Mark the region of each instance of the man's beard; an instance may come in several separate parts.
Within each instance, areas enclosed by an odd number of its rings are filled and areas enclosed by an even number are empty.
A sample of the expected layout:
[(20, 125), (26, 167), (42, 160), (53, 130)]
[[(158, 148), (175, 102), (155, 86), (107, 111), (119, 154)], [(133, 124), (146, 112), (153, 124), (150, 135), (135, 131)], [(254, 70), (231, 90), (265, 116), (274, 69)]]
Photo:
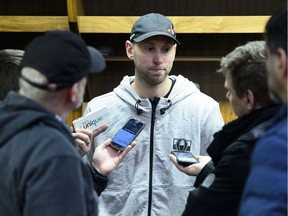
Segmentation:
[(148, 86), (153, 87), (157, 86), (162, 83), (163, 83), (164, 79), (165, 80), (169, 73), (166, 71), (164, 75), (161, 79), (155, 79), (148, 71), (144, 72), (143, 70), (139, 70), (138, 68), (138, 76), (140, 76), (143, 81), (145, 81)]

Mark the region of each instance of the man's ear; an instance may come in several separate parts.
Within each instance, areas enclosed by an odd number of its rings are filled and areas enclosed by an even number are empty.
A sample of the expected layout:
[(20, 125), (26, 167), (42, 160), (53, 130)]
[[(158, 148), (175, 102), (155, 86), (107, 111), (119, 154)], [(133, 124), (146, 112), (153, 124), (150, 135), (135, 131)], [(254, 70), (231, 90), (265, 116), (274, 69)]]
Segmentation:
[(247, 89), (245, 93), (247, 108), (249, 111), (253, 111), (255, 108), (257, 104), (256, 103), (255, 98), (253, 93), (249, 88), (248, 91)]
[(280, 79), (286, 82), (287, 80), (287, 63), (288, 63), (287, 59), (287, 55), (285, 51), (281, 48), (280, 47), (277, 51), (277, 56), (279, 61), (278, 66), (279, 73)]
[(79, 84), (78, 82), (74, 84), (73, 85), (69, 90), (67, 94), (68, 100), (73, 103), (76, 102), (77, 98), (77, 93), (79, 90)]
[(134, 46), (132, 42), (128, 40), (125, 42), (126, 53), (129, 59), (134, 60), (134, 53), (133, 50), (134, 52), (133, 46)]

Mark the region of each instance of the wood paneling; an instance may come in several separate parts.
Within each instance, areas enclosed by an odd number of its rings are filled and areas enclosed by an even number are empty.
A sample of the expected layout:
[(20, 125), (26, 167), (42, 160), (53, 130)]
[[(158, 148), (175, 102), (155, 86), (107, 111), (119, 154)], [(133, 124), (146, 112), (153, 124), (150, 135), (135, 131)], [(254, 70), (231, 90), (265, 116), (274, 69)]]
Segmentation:
[(137, 16), (152, 12), (162, 13), (167, 16), (255, 16), (270, 15), (277, 9), (287, 1), (283, 0), (214, 0), (140, 0), (101, 0), (82, 0), (85, 15), (90, 16)]
[(66, 0), (1, 0), (0, 13), (0, 15), (7, 15), (36, 16), (67, 16), (67, 7)]
[[(175, 16), (171, 17), (167, 17), (173, 22), (175, 27), (175, 31), (179, 34), (184, 33), (260, 33), (264, 32), (264, 28), (269, 16), (202, 16)], [(81, 33), (130, 33), (132, 25), (139, 17), (137, 16), (79, 16), (78, 19), (79, 29)]]
[(233, 111), (233, 110), (228, 101), (220, 101), (219, 104), (223, 119), (225, 123), (227, 123), (237, 118), (237, 117)]
[(43, 32), (51, 30), (69, 30), (68, 19), (66, 16), (0, 16), (0, 31), (3, 32)]
[[(117, 16), (78, 16), (80, 17), (75, 16), (75, 8), (69, 7), (71, 15), (70, 17), (64, 16), (0, 16), (0, 32), (43, 32), (54, 29), (69, 30), (69, 23), (74, 23), (79, 26), (79, 33), (129, 33), (133, 24), (139, 17)], [(184, 33), (184, 34), (189, 33), (263, 33), (265, 24), (270, 16), (237, 16), (233, 17), (229, 16), (220, 16), (198, 17), (186, 16), (184, 17), (169, 17), (174, 24), (176, 32), (179, 34)], [(78, 32), (78, 26), (77, 28), (77, 34)]]

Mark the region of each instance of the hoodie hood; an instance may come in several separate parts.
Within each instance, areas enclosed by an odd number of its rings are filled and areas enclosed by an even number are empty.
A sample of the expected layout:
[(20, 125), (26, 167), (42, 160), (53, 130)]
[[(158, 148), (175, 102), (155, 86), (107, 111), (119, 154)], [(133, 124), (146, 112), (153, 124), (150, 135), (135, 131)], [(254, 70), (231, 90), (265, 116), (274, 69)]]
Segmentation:
[[(157, 107), (156, 114), (163, 115), (166, 111), (169, 112), (169, 108), (180, 101), (192, 94), (199, 91), (199, 90), (194, 83), (181, 75), (176, 76), (172, 75), (168, 78), (176, 80), (174, 85), (170, 93), (167, 98), (161, 97), (158, 102)], [(139, 114), (151, 112), (151, 103), (149, 98), (144, 99), (140, 98), (136, 92), (131, 88), (131, 84), (136, 76), (125, 76), (121, 82), (120, 85), (115, 88), (114, 91), (115, 94), (129, 105), (136, 108), (135, 109), (138, 115)]]
[(21, 131), (26, 129), (33, 125), (38, 124), (43, 124), (48, 125), (62, 131), (66, 134), (69, 133), (69, 128), (65, 125), (60, 117), (48, 111), (43, 107), (34, 101), (20, 95), (14, 92), (9, 92), (6, 98), (2, 101), (0, 101), (0, 124), (2, 128), (0, 136), (0, 147), (6, 143), (10, 139), (14, 136)]

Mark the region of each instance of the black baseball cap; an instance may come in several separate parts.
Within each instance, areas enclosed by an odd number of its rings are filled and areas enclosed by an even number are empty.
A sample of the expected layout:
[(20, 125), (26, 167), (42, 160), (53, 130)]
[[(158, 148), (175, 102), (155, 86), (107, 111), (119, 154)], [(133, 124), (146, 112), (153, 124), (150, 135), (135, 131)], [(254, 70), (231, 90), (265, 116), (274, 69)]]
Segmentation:
[(32, 85), (41, 89), (54, 91), (72, 86), (75, 83), (79, 81), (90, 73), (98, 73), (104, 70), (106, 66), (105, 60), (102, 54), (95, 48), (86, 45), (84, 41), (79, 36), (74, 33), (69, 31), (56, 30), (54, 31), (49, 31), (38, 37), (29, 43), (25, 49), (25, 52), (19, 68), (28, 67), (36, 69), (48, 79), (49, 84), (39, 84), (20, 74), (20, 77)]
[(140, 42), (150, 37), (160, 35), (167, 36), (171, 38), (178, 44), (180, 44), (180, 43), (176, 38), (176, 34), (174, 30), (174, 26), (173, 24), (168, 18), (161, 14), (157, 13), (150, 13), (140, 17), (135, 23), (132, 28), (130, 36), (130, 41)]

